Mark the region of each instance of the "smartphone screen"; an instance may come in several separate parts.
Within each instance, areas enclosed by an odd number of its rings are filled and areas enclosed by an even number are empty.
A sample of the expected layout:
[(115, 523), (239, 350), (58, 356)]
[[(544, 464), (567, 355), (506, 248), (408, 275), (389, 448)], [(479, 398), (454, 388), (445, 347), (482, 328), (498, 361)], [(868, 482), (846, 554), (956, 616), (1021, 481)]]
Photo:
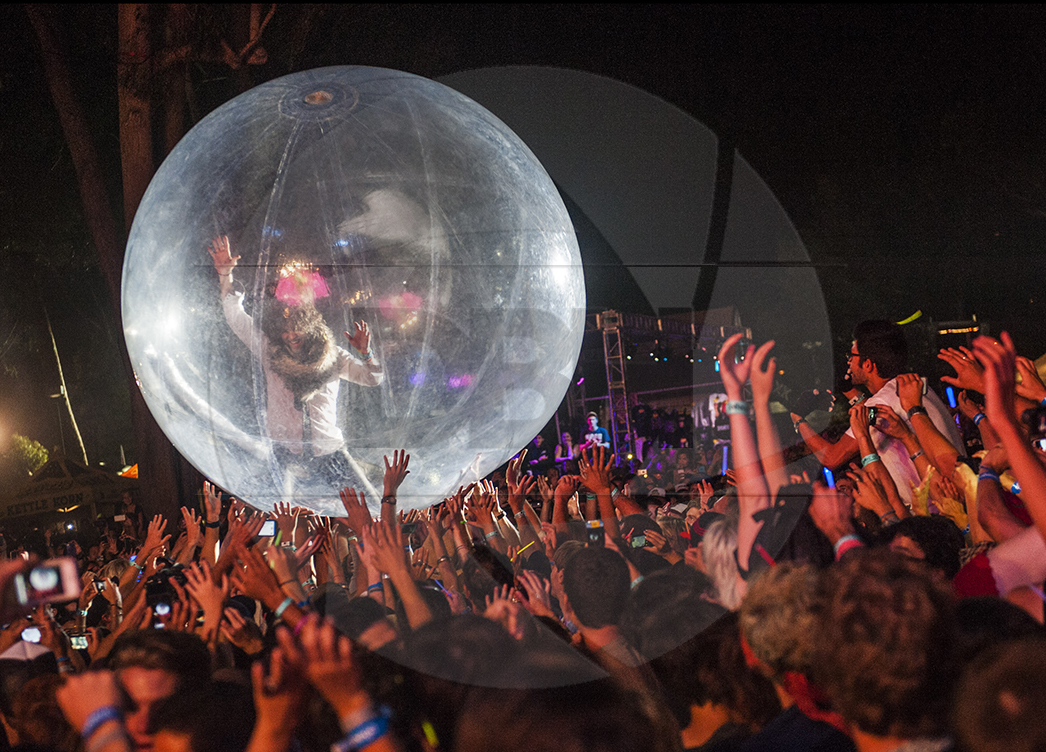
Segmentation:
[(26, 642), (39, 643), (41, 639), (41, 633), (39, 628), (34, 626), (24, 628), (21, 634), (21, 639)]
[(264, 522), (258, 534), (258, 537), (272, 537), (276, 535), (276, 520), (271, 519)]
[(81, 585), (75, 558), (69, 557), (62, 557), (43, 562), (25, 574), (20, 573), (15, 576), (15, 594), (20, 605), (34, 606), (45, 603), (70, 600), (79, 596)]
[(646, 546), (646, 539), (645, 535), (635, 535), (631, 540), (631, 546), (634, 548), (642, 548)]
[(86, 650), (89, 648), (88, 643), (88, 639), (86, 635), (70, 635), (71, 648), (79, 650)]

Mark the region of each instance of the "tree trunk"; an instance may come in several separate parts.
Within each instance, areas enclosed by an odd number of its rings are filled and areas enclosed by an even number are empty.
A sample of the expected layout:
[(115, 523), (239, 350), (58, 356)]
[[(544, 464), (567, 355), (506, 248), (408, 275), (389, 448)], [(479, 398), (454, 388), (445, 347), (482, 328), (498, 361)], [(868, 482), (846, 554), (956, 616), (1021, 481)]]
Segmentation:
[(122, 271), (123, 241), (112, 211), (97, 154), (83, 111), (75, 97), (63, 49), (53, 28), (47, 6), (26, 5), (25, 9), (41, 46), (42, 59), (49, 87), (70, 151), (84, 208), (85, 217), (99, 256), (102, 273), (118, 320)]
[[(68, 66), (49, 11), (45, 6), (27, 5), (26, 11), (40, 43), (45, 72), (75, 168), (86, 220), (96, 248), (116, 322), (121, 321), (120, 310), (124, 234), (119, 229), (102, 175), (97, 152), (84, 113), (75, 96)], [(180, 467), (183, 462), (152, 417), (138, 388), (123, 338), (119, 336), (118, 340), (127, 378), (135, 385), (130, 389), (132, 422), (135, 438), (143, 509), (150, 513), (162, 513), (172, 518), (177, 512), (190, 471)], [(125, 134), (124, 124), (138, 127), (126, 136), (134, 141), (134, 148), (123, 150), (125, 213), (129, 224), (153, 172), (151, 121), (148, 110), (149, 98), (137, 90), (125, 109), (123, 85), (124, 77), (141, 76), (147, 67), (139, 64), (135, 70), (121, 70), (121, 140)], [(124, 52), (124, 21), (143, 27), (141, 15), (128, 13), (121, 6), (121, 52)], [(194, 488), (186, 488), (185, 498), (191, 498)], [(140, 37), (128, 33), (127, 42)], [(142, 128), (143, 117), (148, 127)]]
[(151, 77), (151, 50), (149, 40), (149, 4), (119, 4), (119, 41), (117, 74), (119, 102), (119, 130), (122, 170), (125, 226), (129, 232), (139, 203), (154, 173), (152, 128)]

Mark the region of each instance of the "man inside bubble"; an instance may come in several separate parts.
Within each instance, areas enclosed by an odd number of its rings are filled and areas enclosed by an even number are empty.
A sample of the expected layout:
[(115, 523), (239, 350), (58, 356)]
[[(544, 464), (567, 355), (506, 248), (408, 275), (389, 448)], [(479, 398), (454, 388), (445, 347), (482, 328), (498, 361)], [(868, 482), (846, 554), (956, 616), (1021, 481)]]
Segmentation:
[(370, 349), (370, 332), (366, 321), (356, 321), (354, 333), (343, 332), (356, 356), (339, 346), (314, 302), (330, 293), (320, 273), (300, 267), (284, 268), (273, 298), (265, 302), (261, 325), (264, 341), (254, 335), (254, 319), (243, 309), (243, 293), (233, 290), (233, 273), (240, 257), (232, 254), (228, 236), (215, 237), (208, 249), (219, 277), (223, 312), (232, 331), (261, 361), (266, 383), (266, 411), (263, 423), (267, 436), (273, 440), (275, 455), (283, 467), (304, 478), (319, 476), (336, 488), (361, 482), (362, 473), (343, 448), (344, 438), (336, 420), (338, 396), (341, 379), (367, 387), (382, 384), (384, 371)]

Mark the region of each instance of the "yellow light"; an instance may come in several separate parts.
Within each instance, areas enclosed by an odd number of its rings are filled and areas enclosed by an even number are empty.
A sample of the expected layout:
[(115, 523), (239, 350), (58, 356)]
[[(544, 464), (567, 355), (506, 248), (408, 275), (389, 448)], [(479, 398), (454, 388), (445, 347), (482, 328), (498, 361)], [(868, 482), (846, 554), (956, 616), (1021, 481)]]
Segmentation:
[(975, 327), (954, 328), (938, 329), (938, 335), (949, 334), (957, 334), (970, 333), (979, 331), (979, 326), (973, 326)]

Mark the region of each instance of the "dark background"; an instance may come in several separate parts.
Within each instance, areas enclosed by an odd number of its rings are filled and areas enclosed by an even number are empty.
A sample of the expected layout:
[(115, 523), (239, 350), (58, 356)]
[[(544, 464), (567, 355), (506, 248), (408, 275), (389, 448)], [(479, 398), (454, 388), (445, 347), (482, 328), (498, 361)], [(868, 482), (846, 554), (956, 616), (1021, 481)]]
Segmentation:
[[(938, 321), (976, 318), (1014, 333), (1019, 351), (1034, 358), (1046, 351), (1040, 243), (1046, 234), (1046, 138), (1043, 134), (1046, 12), (1035, 6), (867, 6), (279, 5), (262, 38), (268, 61), (236, 72), (212, 60), (190, 64), (187, 127), (248, 86), (312, 66), (355, 64), (388, 67), (434, 78), (461, 70), (498, 65), (548, 65), (583, 70), (621, 80), (666, 99), (730, 140), (770, 186), (798, 229), (820, 274), (840, 365), (852, 325), (865, 317), (901, 320), (918, 310)], [(119, 354), (120, 329), (103, 285), (65, 139), (44, 76), (39, 46), (21, 5), (0, 6), (0, 453), (14, 431), (59, 447), (58, 379), (43, 311), (50, 315), (77, 417), (92, 462), (118, 463), (121, 444), (134, 462), (126, 381)], [(117, 103), (117, 8), (112, 5), (57, 6), (52, 12), (109, 184), (114, 213), (120, 217), (120, 160)], [(215, 50), (249, 6), (191, 6), (194, 43)]]

